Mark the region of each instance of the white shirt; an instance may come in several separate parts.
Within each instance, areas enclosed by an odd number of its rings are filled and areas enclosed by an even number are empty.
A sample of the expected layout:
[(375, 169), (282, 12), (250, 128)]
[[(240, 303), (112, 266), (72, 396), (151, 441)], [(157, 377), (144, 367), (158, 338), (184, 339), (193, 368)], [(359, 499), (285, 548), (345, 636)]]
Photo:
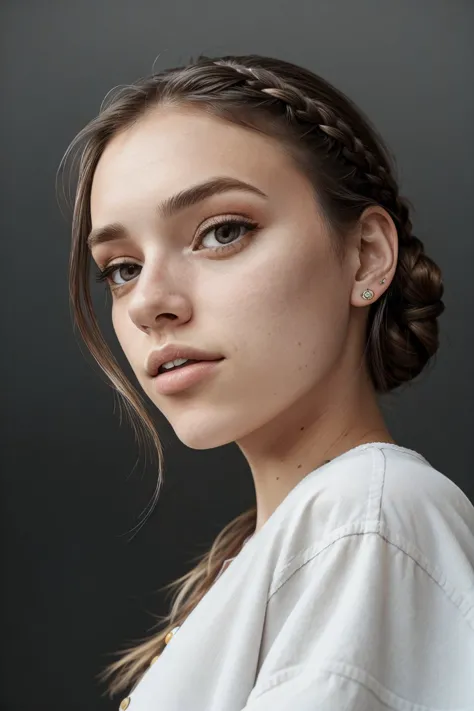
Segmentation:
[(463, 492), (419, 453), (392, 443), (361, 444), (305, 476), (290, 492), (265, 523), (227, 567), (130, 694), (129, 711), (474, 711), (474, 508)]

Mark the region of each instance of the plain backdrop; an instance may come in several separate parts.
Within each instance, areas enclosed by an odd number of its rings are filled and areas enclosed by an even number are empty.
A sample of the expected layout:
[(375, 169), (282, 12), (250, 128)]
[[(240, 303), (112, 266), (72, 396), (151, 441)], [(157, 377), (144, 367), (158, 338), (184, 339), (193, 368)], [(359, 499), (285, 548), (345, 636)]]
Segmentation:
[[(114, 395), (71, 327), (67, 288), (70, 224), (60, 212), (55, 193), (55, 175), (62, 156), (74, 135), (96, 114), (108, 90), (162, 68), (184, 63), (197, 54), (258, 53), (288, 59), (312, 69), (346, 92), (372, 119), (397, 157), (403, 193), (415, 203), (414, 230), (444, 272), (446, 312), (441, 319), (441, 349), (431, 368), (407, 389), (386, 399), (386, 420), (397, 442), (421, 452), (473, 499), (473, 329), (474, 205), (473, 130), (474, 3), (469, 0), (238, 0), (172, 0), (3, 0), (0, 9), (1, 41), (1, 249), (2, 263), (1, 412), (2, 472), (1, 495), (1, 711), (102, 711), (118, 708), (119, 698), (109, 702), (95, 678), (114, 650), (146, 634), (153, 623), (151, 613), (164, 614), (169, 601), (158, 589), (188, 570), (192, 557), (205, 551), (222, 527), (255, 501), (251, 476), (235, 444), (208, 451), (192, 451), (178, 441), (167, 423), (157, 415), (166, 455), (165, 483), (158, 506), (138, 534), (134, 530), (155, 489), (155, 470), (139, 451), (127, 421), (120, 421)], [(108, 306), (99, 298), (100, 321), (115, 353), (121, 355), (108, 321)]]

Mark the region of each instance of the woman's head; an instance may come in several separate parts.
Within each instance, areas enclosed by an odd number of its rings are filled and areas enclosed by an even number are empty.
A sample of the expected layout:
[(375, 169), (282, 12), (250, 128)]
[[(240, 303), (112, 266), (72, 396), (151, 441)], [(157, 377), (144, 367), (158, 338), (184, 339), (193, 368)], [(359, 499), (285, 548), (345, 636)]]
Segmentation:
[[(278, 60), (252, 56), (215, 59), (202, 58), (187, 67), (167, 70), (123, 90), (82, 133), (87, 142), (79, 177), (72, 259), (72, 302), (77, 311), (88, 259), (86, 241), (90, 232), (120, 222), (124, 231), (114, 230), (115, 239), (91, 245), (92, 258), (100, 268), (128, 263), (108, 276), (112, 291), (112, 320), (119, 342), (143, 390), (168, 419), (183, 442), (194, 448), (208, 448), (244, 438), (315, 389), (324, 404), (323, 387), (350, 376), (357, 372), (362, 356), (375, 392), (385, 392), (416, 376), (437, 348), (437, 316), (442, 311), (440, 274), (412, 233), (407, 204), (400, 198), (388, 155), (378, 136), (348, 99), (311, 72)], [(168, 343), (185, 345), (216, 353), (226, 358), (212, 377), (174, 396), (159, 395), (145, 366), (151, 351)], [(195, 186), (224, 179), (212, 196), (174, 212), (157, 209), (160, 203)], [(105, 350), (97, 345), (96, 358), (109, 371)], [(368, 287), (376, 292), (370, 307), (360, 294)], [(254, 191), (230, 185), (230, 180), (250, 184)]]
[[(341, 391), (364, 373), (375, 393), (385, 393), (418, 376), (438, 347), (437, 317), (443, 312), (441, 271), (425, 253), (421, 241), (412, 235), (408, 204), (400, 196), (388, 152), (369, 122), (342, 93), (308, 70), (280, 60), (253, 55), (240, 57), (201, 58), (182, 67), (167, 69), (121, 89), (71, 144), (65, 159), (81, 147), (70, 265), (70, 291), (75, 320), (90, 350), (118, 392), (134, 427), (151, 438), (159, 457), (161, 483), (162, 455), (159, 438), (141, 395), (122, 372), (98, 329), (88, 285), (91, 254), (99, 268), (117, 267), (108, 277), (112, 287), (112, 320), (117, 338), (144, 393), (167, 417), (179, 438), (190, 447), (208, 448), (243, 439), (307, 396), (324, 408), (335, 387)], [(195, 386), (171, 396), (158, 394), (146, 367), (150, 352), (168, 343), (190, 346), (225, 357), (211, 376)], [(210, 586), (224, 562), (253, 530), (255, 510), (230, 523), (200, 564), (175, 584), (183, 584), (167, 621), (179, 625)], [(167, 628), (110, 668), (122, 675), (111, 689), (123, 689), (142, 669), (166, 634)], [(201, 200), (192, 204), (183, 193), (198, 186)], [(114, 224), (107, 241), (97, 239), (100, 228)], [(371, 302), (361, 297), (367, 287), (375, 293)]]

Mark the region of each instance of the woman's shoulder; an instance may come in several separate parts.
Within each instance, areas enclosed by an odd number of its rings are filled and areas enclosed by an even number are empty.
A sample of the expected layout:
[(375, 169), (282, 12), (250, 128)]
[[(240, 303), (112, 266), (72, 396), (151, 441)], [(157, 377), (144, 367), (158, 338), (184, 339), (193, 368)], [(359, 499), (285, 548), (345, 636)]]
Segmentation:
[(285, 567), (289, 561), (305, 555), (305, 551), (316, 546), (330, 545), (345, 536), (377, 535), (383, 537), (388, 545), (395, 546), (418, 559), (427, 569), (446, 576), (457, 589), (466, 589), (474, 585), (474, 507), (462, 490), (449, 478), (433, 466), (420, 453), (398, 445), (385, 443), (370, 443), (354, 448), (321, 468), (310, 473), (297, 487), (276, 531), (277, 544), (281, 554), (278, 567)]

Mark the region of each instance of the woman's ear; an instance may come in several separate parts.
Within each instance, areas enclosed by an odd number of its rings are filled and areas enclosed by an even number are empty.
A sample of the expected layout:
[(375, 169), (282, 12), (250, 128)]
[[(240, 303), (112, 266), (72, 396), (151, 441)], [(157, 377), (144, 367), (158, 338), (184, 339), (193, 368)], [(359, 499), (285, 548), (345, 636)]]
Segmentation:
[(393, 219), (385, 209), (379, 206), (371, 206), (366, 208), (360, 217), (355, 232), (355, 247), (358, 252), (358, 267), (354, 277), (354, 281), (351, 299), (351, 304), (355, 306), (365, 306), (368, 301), (362, 298), (362, 293), (369, 289), (375, 293), (369, 303), (376, 301), (390, 285), (396, 269), (398, 258), (398, 233)]

